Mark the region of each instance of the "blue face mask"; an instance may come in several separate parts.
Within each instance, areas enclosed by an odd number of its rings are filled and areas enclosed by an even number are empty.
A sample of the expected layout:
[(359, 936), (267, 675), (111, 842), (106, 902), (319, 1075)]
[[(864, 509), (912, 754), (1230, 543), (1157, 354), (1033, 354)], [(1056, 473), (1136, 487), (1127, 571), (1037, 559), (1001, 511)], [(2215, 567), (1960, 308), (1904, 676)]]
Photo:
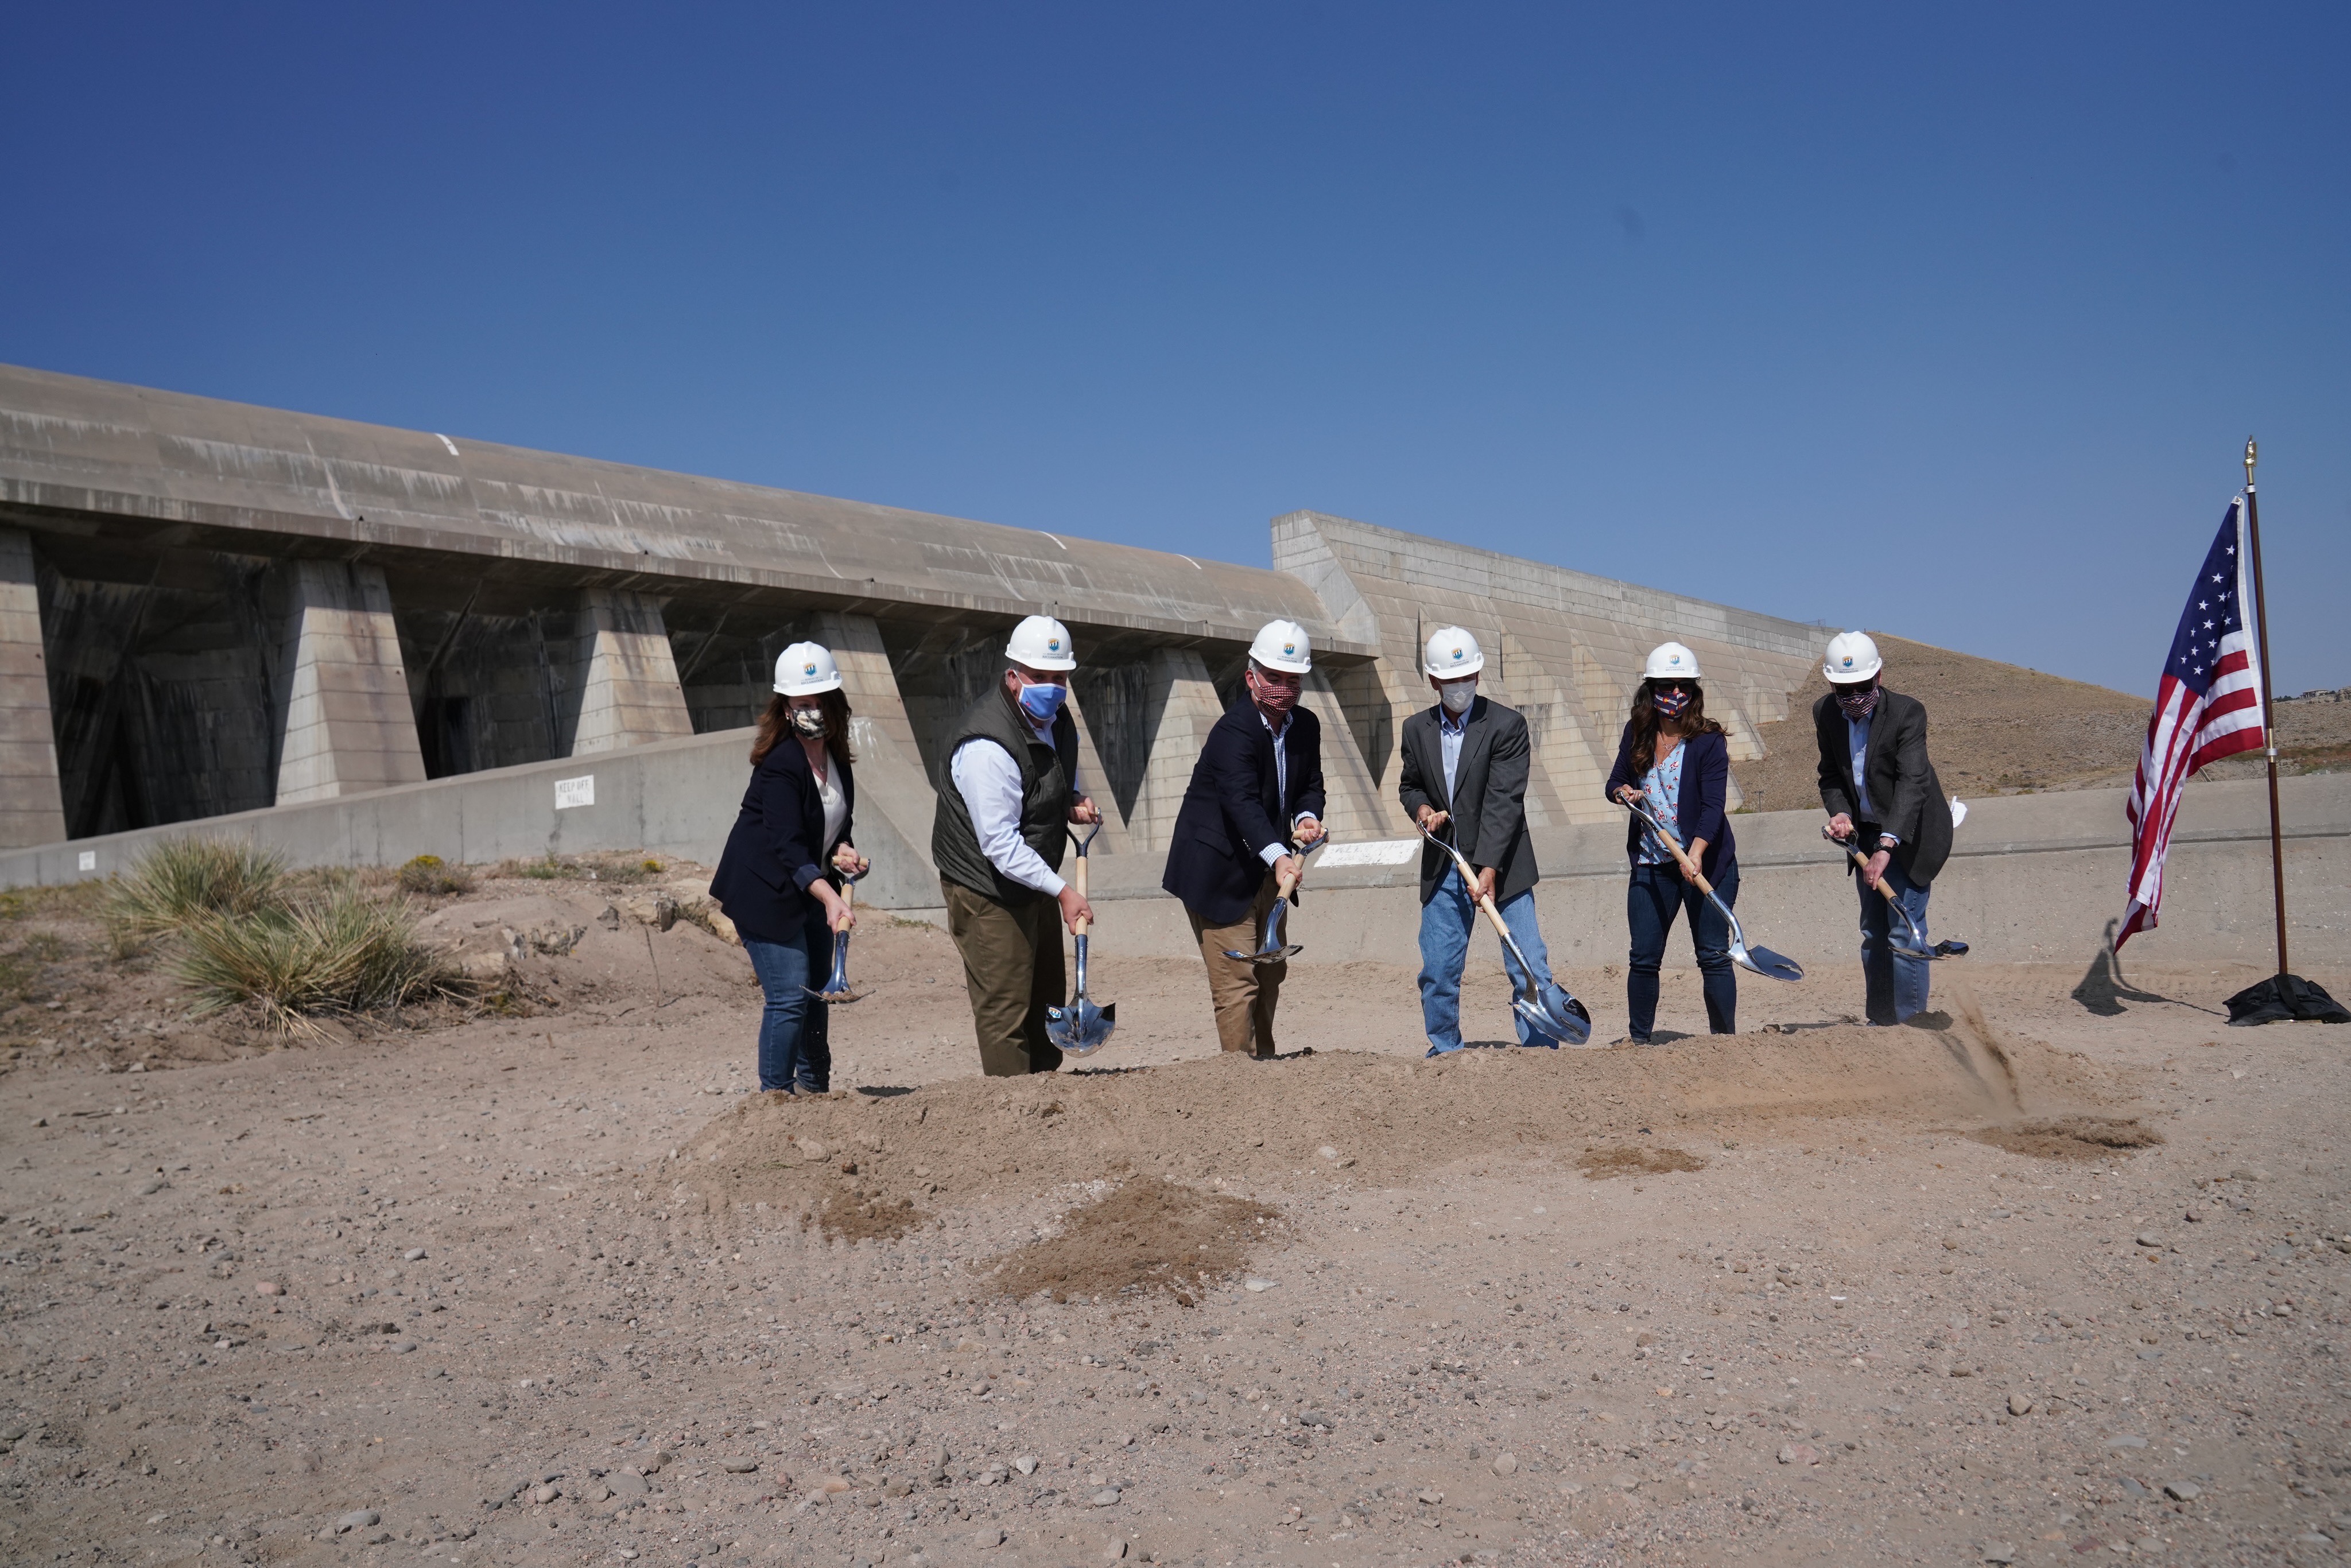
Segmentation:
[(1053, 721), (1067, 697), (1067, 688), (1061, 685), (1038, 684), (1024, 686), (1019, 695), (1019, 705), (1026, 716), (1034, 723), (1041, 725)]

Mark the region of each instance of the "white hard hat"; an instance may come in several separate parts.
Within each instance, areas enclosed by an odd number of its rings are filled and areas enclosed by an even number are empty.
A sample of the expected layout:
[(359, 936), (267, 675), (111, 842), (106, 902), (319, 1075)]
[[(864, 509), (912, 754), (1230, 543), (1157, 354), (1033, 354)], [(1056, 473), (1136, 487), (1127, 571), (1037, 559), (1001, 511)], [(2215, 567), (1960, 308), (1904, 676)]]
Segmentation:
[(1857, 630), (1840, 633), (1828, 642), (1823, 668), (1825, 677), (1834, 683), (1856, 683), (1867, 680), (1877, 674), (1883, 663), (1874, 641), (1865, 633)]
[(1076, 668), (1072, 641), (1065, 625), (1058, 620), (1045, 615), (1030, 615), (1020, 622), (1013, 630), (1005, 650), (1006, 658), (1030, 668), (1050, 672), (1067, 672)]
[(1695, 680), (1702, 678), (1696, 655), (1688, 647), (1677, 642), (1668, 642), (1652, 650), (1647, 657), (1644, 674), (1645, 679), (1663, 679), (1682, 678)]
[(1258, 664), (1270, 669), (1302, 674), (1311, 672), (1311, 653), (1308, 634), (1300, 624), (1287, 620), (1277, 620), (1269, 622), (1259, 631), (1249, 650), (1249, 657)]
[(840, 689), (843, 684), (833, 654), (822, 645), (810, 641), (791, 644), (778, 656), (775, 668), (774, 691), (788, 696), (810, 695)]
[(1425, 672), (1441, 682), (1468, 677), (1482, 670), (1484, 661), (1482, 652), (1475, 637), (1466, 629), (1457, 626), (1442, 628), (1428, 638), (1425, 650)]

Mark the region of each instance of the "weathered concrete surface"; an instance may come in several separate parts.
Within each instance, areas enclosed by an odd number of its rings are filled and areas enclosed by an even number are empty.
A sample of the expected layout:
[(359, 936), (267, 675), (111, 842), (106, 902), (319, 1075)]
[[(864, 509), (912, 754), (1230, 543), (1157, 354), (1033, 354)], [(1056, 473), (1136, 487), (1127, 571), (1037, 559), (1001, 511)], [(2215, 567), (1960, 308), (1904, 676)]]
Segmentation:
[(1273, 520), (1273, 564), (1310, 583), (1344, 637), (1379, 648), (1375, 666), (1334, 674), (1334, 682), (1374, 779), (1390, 783), (1395, 734), (1405, 718), (1433, 700), (1418, 663), (1426, 637), (1448, 623), (1465, 626), (1478, 637), (1487, 657), (1480, 689), (1528, 715), (1537, 752), (1529, 790), (1529, 818), (1538, 828), (1610, 821), (1614, 811), (1601, 792), (1648, 649), (1670, 638), (1691, 646), (1705, 671), (1708, 712), (1729, 729), (1735, 757), (1760, 755), (1752, 724), (1785, 716), (1789, 695), (1802, 687), (1830, 633), (1827, 630), (1548, 565), (1309, 511)]
[(77, 515), (141, 538), (168, 528), (178, 547), (237, 551), (263, 534), (301, 542), (310, 553), (346, 556), (357, 549), (465, 556), (506, 578), (576, 582), (581, 570), (608, 575), (607, 586), (674, 591), (681, 584), (784, 591), (813, 606), (872, 613), (882, 606), (1014, 618), (1045, 609), (1071, 621), (1181, 639), (1248, 640), (1267, 619), (1297, 619), (1330, 652), (1370, 654), (1332, 628), (1305, 584), (1280, 572), (982, 522), (281, 411), (14, 367), (0, 367), (0, 508), (60, 518)]
[(0, 846), (33, 845), (66, 837), (37, 591), (30, 539), (22, 530), (0, 529)]
[(305, 560), (294, 563), (287, 576), (278, 711), (283, 714), (276, 802), (280, 805), (345, 796), (426, 779), (387, 587), (381, 570), (370, 564)]
[(583, 597), (580, 632), (580, 662), (584, 669), (570, 753), (574, 758), (695, 734), (658, 599), (649, 594), (591, 589)]

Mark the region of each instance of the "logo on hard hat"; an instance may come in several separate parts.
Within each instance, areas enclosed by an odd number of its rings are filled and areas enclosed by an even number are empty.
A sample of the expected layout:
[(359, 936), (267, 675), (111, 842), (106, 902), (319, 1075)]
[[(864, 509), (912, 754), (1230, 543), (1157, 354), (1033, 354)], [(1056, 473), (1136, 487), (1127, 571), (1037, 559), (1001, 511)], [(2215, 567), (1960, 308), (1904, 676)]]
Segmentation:
[(1844, 667), (1851, 668), (1855, 663), (1855, 658), (1849, 654), (1844, 656), (1842, 661)]
[(1049, 639), (1047, 645), (1049, 652), (1056, 653), (1060, 652), (1061, 644), (1059, 639)]
[(1457, 645), (1451, 651), (1451, 656), (1458, 661), (1464, 656), (1464, 650)]
[(1668, 664), (1677, 664), (1680, 659), (1680, 655), (1677, 653), (1669, 655)]
[(1283, 648), (1284, 656), (1294, 656), (1296, 650), (1295, 643), (1284, 643)]
[(817, 673), (817, 666), (813, 662), (804, 664), (804, 674), (809, 676), (814, 676)]

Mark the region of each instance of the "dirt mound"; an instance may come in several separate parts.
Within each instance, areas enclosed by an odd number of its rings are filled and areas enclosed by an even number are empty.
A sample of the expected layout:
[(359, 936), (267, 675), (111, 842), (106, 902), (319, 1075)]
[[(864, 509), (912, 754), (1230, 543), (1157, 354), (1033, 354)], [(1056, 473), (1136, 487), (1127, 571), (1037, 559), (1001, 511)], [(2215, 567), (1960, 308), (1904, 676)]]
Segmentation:
[(1618, 1176), (1699, 1171), (1706, 1168), (1707, 1161), (1684, 1150), (1672, 1147), (1618, 1146), (1607, 1148), (1587, 1148), (1574, 1164), (1587, 1179), (1603, 1180)]
[(2137, 1119), (2075, 1115), (1985, 1128), (1970, 1134), (1970, 1138), (2013, 1153), (2041, 1158), (2085, 1161), (2104, 1159), (2116, 1152), (2151, 1147), (2166, 1142), (2161, 1134), (2140, 1124)]
[(2007, 1041), (2004, 1068), (1959, 1030), (1839, 1028), (1697, 1040), (1654, 1051), (1561, 1053), (1489, 1050), (1432, 1061), (1355, 1052), (1320, 1053), (1268, 1065), (1219, 1056), (1148, 1069), (1081, 1071), (1018, 1080), (957, 1080), (888, 1093), (848, 1093), (804, 1103), (751, 1095), (698, 1134), (687, 1155), (712, 1200), (820, 1216), (830, 1205), (984, 1203), (1140, 1173), (1209, 1186), (1228, 1183), (1297, 1187), (1401, 1184), (1437, 1167), (1573, 1159), (1586, 1148), (1634, 1143), (1651, 1129), (1685, 1138), (1792, 1118), (1860, 1116), (1938, 1126), (2005, 1122), (2023, 1106), (2050, 1111), (2103, 1105), (2117, 1096), (2087, 1061), (2035, 1042)]
[(1165, 1288), (1185, 1306), (1195, 1303), (1194, 1288), (1225, 1281), (1242, 1268), (1248, 1249), (1280, 1216), (1273, 1208), (1225, 1196), (1206, 1193), (1146, 1176), (1124, 1184), (1096, 1202), (1071, 1212), (1060, 1232), (997, 1259), (989, 1290), (1015, 1301), (1046, 1291), (1055, 1301), (1106, 1298)]
[(817, 1211), (804, 1222), (803, 1228), (815, 1228), (827, 1239), (851, 1241), (894, 1239), (924, 1226), (930, 1217), (915, 1206), (911, 1197), (893, 1197), (860, 1186), (829, 1193)]

